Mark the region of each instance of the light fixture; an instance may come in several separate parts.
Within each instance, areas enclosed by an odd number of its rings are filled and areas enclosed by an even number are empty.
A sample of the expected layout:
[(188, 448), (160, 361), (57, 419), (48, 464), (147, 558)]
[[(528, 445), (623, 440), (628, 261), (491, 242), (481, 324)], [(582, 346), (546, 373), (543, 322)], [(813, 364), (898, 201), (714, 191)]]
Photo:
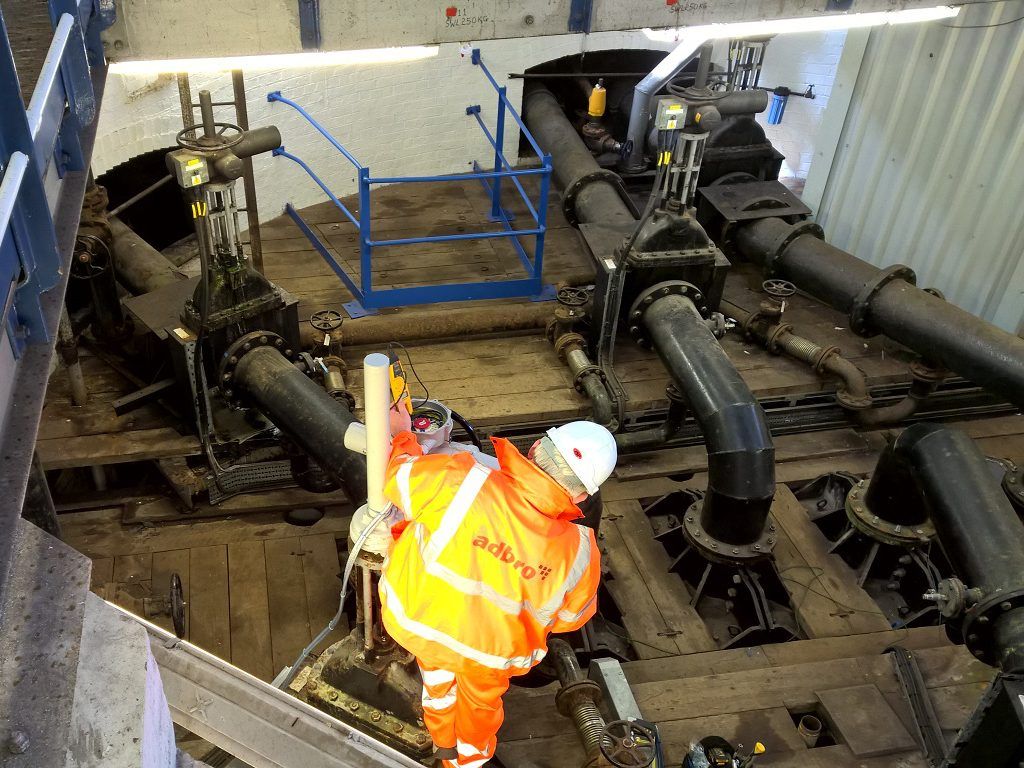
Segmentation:
[(861, 27), (920, 22), (955, 17), (959, 12), (959, 7), (937, 6), (891, 11), (826, 15), (788, 19), (778, 19), (750, 22), (711, 24), (658, 30), (643, 29), (649, 40), (664, 42), (679, 42), (684, 39), (699, 38), (705, 40), (725, 38), (739, 38), (778, 34), (834, 30)]
[(240, 69), (246, 71), (275, 70), (337, 66), (396, 63), (412, 61), (434, 57), (438, 54), (438, 46), (405, 46), (401, 47), (340, 51), (319, 51), (298, 53), (182, 59), (127, 61), (115, 61), (110, 64), (109, 72), (125, 75), (140, 75), (185, 72), (189, 73), (218, 72)]

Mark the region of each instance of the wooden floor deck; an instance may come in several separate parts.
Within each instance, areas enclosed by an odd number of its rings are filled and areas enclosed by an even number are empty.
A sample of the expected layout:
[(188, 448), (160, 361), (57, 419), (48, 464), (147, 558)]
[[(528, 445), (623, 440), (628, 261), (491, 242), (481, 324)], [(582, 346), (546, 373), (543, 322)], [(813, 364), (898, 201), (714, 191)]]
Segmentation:
[[(890, 430), (861, 430), (851, 425), (776, 437), (778, 494), (772, 511), (780, 531), (775, 557), (804, 638), (799, 642), (726, 651), (690, 605), (688, 586), (668, 568), (668, 557), (641, 508), (641, 500), (706, 483), (707, 452), (699, 445), (625, 456), (603, 491), (606, 505), (600, 536), (608, 588), (639, 659), (624, 666), (642, 712), (661, 726), (671, 764), (678, 765), (689, 740), (713, 733), (750, 745), (760, 739), (770, 750), (762, 766), (909, 768), (927, 765), (912, 738), (913, 723), (883, 648), (895, 641), (915, 650), (946, 735), (950, 738), (972, 709), (992, 671), (944, 640), (938, 628), (894, 632), (842, 561), (827, 553), (827, 543), (790, 490), (829, 470), (869, 474)], [(295, 490), (243, 496), (186, 517), (157, 489), (97, 491), (61, 515), (67, 540), (94, 560), (93, 589), (143, 616), (158, 610), (172, 571), (181, 574), (187, 592), (188, 639), (267, 680), (303, 647), (336, 609), (340, 562), (350, 511), (340, 493), (322, 499)], [(486, 431), (510, 425), (540, 425), (590, 414), (542, 332), (553, 306), (524, 300), (405, 308), (346, 322), (343, 329), (351, 388), (360, 400), (362, 356), (391, 340), (407, 343), (417, 373), (434, 398), (443, 400)], [(37, 450), (47, 470), (128, 464), (199, 453), (196, 438), (178, 431), (168, 414), (155, 404), (118, 417), (110, 404), (137, 386), (95, 356), (83, 355), (90, 404), (72, 408), (63, 370), (51, 376)], [(505, 765), (544, 768), (579, 765), (584, 757), (570, 722), (556, 715), (552, 688), (511, 691), (503, 736)], [(378, 197), (380, 232), (435, 234), (486, 226), (487, 200), (472, 183), (446, 188), (384, 189)], [(382, 255), (375, 262), (381, 285), (514, 276), (519, 261), (508, 244), (479, 242)], [(291, 222), (281, 218), (263, 229), (267, 275), (299, 297), (303, 315), (325, 308), (337, 309), (350, 297)], [(905, 357), (882, 337), (864, 341), (847, 330), (842, 316), (798, 294), (785, 314), (799, 333), (825, 346), (836, 345), (879, 387), (908, 381)], [(834, 390), (835, 385), (790, 359), (776, 357), (730, 333), (722, 345), (757, 397), (794, 400)], [(655, 355), (623, 339), (615, 363), (629, 396), (629, 413), (637, 416), (663, 409), (667, 374)], [(593, 278), (574, 230), (565, 225), (554, 198), (546, 276), (557, 283), (585, 283)], [(1024, 416), (970, 420), (961, 425), (988, 454), (1024, 464)], [(353, 268), (356, 245), (336, 209), (314, 205), (305, 215)], [(827, 718), (836, 743), (808, 750), (797, 735), (794, 717), (810, 711)], [(727, 280), (727, 297), (752, 310), (761, 300), (759, 275), (737, 267)], [(326, 507), (325, 518), (304, 529), (283, 522), (280, 510), (309, 505)]]

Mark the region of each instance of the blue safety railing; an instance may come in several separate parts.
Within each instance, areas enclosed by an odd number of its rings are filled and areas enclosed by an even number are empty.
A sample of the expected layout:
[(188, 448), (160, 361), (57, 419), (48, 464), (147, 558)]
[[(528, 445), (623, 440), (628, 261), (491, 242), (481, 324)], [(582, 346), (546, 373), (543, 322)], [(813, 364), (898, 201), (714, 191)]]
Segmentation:
[[(454, 175), (377, 177), (301, 106), (278, 91), (268, 93), (268, 101), (286, 104), (296, 110), (355, 167), (358, 177), (358, 212), (351, 211), (304, 161), (281, 146), (272, 153), (294, 162), (307, 173), (358, 232), (360, 247), (360, 271), (358, 283), (345, 269), (328, 246), (290, 203), (284, 209), (356, 299), (343, 305), (352, 318), (374, 313), (377, 309), (407, 305), (517, 297), (530, 297), (537, 300), (553, 299), (554, 289), (543, 284), (543, 257), (552, 164), (550, 155), (542, 151), (506, 95), (506, 88), (499, 85), (483, 63), (478, 49), (473, 49), (471, 62), (479, 67), (498, 94), (495, 133), (491, 133), (481, 117), (481, 106), (473, 105), (466, 108), (466, 114), (475, 118), (494, 151), (494, 170), (485, 170), (474, 161), (474, 173)], [(371, 186), (381, 184), (462, 181), (466, 179), (478, 179), (491, 199), (488, 220), (502, 225), (502, 230), (378, 240), (372, 237)], [(527, 277), (499, 281), (452, 283), (381, 289), (373, 288), (373, 252), (375, 248), (506, 237), (516, 250)], [(540, 168), (514, 169), (503, 153), (506, 115), (510, 115), (542, 161)], [(511, 223), (514, 216), (501, 206), (502, 182), (507, 179), (511, 181), (533, 220), (533, 227), (516, 230)], [(535, 206), (519, 178), (526, 176), (539, 176), (541, 189)], [(534, 238), (532, 259), (524, 248), (520, 238)]]
[[(0, 196), (0, 294), (3, 305), (0, 329), (0, 494), (0, 594), (8, 578), (15, 519), (20, 514), (52, 357), (55, 337), (82, 206), (95, 131), (95, 119), (107, 70), (99, 32), (113, 21), (114, 7), (111, 0), (52, 0), (42, 5), (19, 0), (5, 5), (0, 21)], [(48, 43), (37, 35), (39, 12), (48, 13), (54, 36)], [(24, 107), (21, 78), (36, 80), (28, 105)], [(20, 42), (16, 58), (8, 31), (12, 29)], [(20, 23), (30, 32), (18, 36)]]

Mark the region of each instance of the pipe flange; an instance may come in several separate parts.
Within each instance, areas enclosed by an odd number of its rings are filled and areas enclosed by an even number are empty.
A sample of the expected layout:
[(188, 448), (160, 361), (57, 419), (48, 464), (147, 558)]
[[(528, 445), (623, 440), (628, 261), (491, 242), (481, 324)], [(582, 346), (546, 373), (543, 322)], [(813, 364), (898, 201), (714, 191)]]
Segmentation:
[(591, 364), (582, 369), (574, 376), (573, 385), (576, 390), (581, 393), (585, 390), (582, 385), (582, 380), (587, 376), (592, 375), (596, 375), (600, 377), (602, 381), (606, 380), (605, 372), (600, 367), (595, 364)]
[(1024, 607), (1024, 586), (1015, 589), (1000, 591), (987, 595), (979, 602), (965, 611), (961, 627), (964, 642), (969, 651), (979, 660), (992, 666), (997, 663), (998, 654), (994, 638), (994, 626), (999, 616)]
[(767, 335), (765, 341), (766, 350), (773, 354), (780, 354), (778, 343), (778, 339), (792, 332), (793, 328), (792, 324), (782, 323), (773, 327)]
[(632, 304), (629, 314), (629, 330), (631, 335), (638, 344), (644, 347), (650, 347), (650, 341), (646, 337), (642, 322), (644, 313), (657, 299), (672, 295), (682, 296), (690, 300), (698, 310), (702, 317), (706, 317), (709, 309), (704, 303), (704, 296), (700, 289), (690, 283), (682, 281), (665, 281), (651, 286), (640, 292)]
[(573, 710), (581, 703), (593, 703), (597, 705), (602, 701), (603, 695), (599, 684), (589, 679), (582, 679), (564, 686), (559, 689), (555, 697), (556, 708), (564, 717), (572, 717)]
[(871, 326), (868, 318), (871, 302), (875, 295), (886, 285), (894, 280), (901, 279), (912, 285), (916, 285), (916, 274), (912, 269), (904, 265), (896, 264), (881, 270), (877, 276), (865, 284), (853, 302), (849, 315), (851, 330), (863, 337), (868, 337), (876, 335), (880, 332)]
[(1004, 490), (1009, 497), (1015, 508), (1019, 511), (1024, 510), (1024, 468), (1010, 468), (1003, 477), (1002, 486)]
[(713, 537), (704, 530), (700, 522), (703, 505), (703, 498), (692, 503), (683, 517), (683, 529), (686, 540), (707, 560), (724, 564), (747, 564), (770, 557), (777, 541), (777, 527), (774, 520), (769, 515), (761, 535), (756, 541), (742, 545), (733, 544)]
[(586, 187), (595, 182), (601, 181), (611, 184), (633, 216), (638, 219), (641, 215), (630, 197), (620, 176), (611, 170), (605, 169), (599, 169), (579, 177), (569, 184), (562, 194), (562, 207), (564, 216), (571, 226), (578, 227), (579, 221), (575, 208), (575, 200)]
[(238, 338), (225, 352), (222, 357), (218, 372), (218, 382), (222, 393), (231, 405), (239, 405), (233, 385), (235, 371), (238, 363), (244, 356), (255, 348), (268, 346), (276, 348), (287, 358), (291, 358), (292, 350), (287, 348), (285, 340), (277, 334), (269, 331), (253, 331)]
[(554, 350), (560, 361), (565, 362), (568, 351), (571, 346), (577, 346), (582, 349), (586, 349), (586, 340), (581, 334), (574, 332), (569, 332), (561, 335), (556, 338), (553, 343)]
[(775, 276), (775, 263), (790, 244), (797, 238), (804, 235), (810, 235), (818, 239), (824, 239), (824, 233), (822, 228), (812, 221), (807, 220), (794, 225), (770, 247), (763, 266), (765, 274), (770, 278)]
[(868, 484), (868, 480), (861, 480), (849, 492), (846, 499), (846, 511), (848, 519), (853, 527), (871, 539), (896, 546), (913, 547), (923, 546), (935, 537), (935, 527), (930, 520), (914, 525), (904, 525), (887, 521), (871, 511), (864, 500)]
[(912, 377), (923, 382), (930, 383), (940, 383), (949, 376), (949, 372), (943, 367), (928, 362), (919, 358), (914, 360), (910, 363), (909, 368)]

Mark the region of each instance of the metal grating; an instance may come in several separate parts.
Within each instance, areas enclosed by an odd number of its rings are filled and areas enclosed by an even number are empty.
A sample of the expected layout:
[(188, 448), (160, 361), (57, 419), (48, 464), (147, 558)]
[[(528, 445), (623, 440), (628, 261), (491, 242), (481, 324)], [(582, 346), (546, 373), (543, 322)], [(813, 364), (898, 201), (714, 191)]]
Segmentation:
[(1024, 0), (966, 6), (957, 18), (944, 22), (881, 28), (872, 30), (818, 216), (829, 241), (879, 266), (903, 262), (917, 271), (920, 285), (936, 287), (959, 306), (1017, 334), (1024, 331), (1024, 217), (1020, 209), (1024, 189), (1024, 20), (975, 30), (944, 27), (1000, 24), (1024, 16)]

